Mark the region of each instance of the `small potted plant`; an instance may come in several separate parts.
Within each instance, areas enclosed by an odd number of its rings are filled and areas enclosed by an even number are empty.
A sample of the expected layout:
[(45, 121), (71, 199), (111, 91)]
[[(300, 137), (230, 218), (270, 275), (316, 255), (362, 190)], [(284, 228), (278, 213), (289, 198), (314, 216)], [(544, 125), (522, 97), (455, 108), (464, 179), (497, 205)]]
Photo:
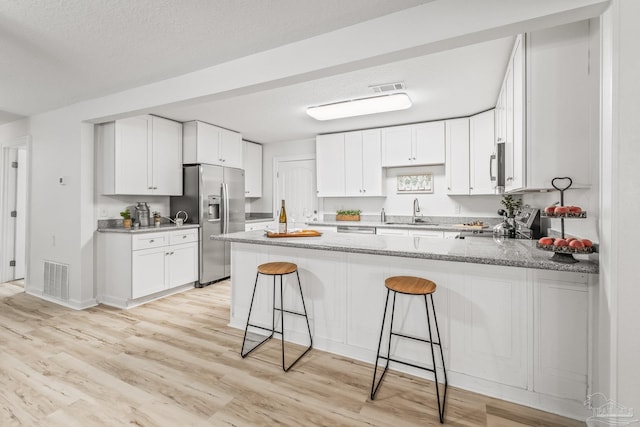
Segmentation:
[(514, 218), (516, 213), (519, 211), (522, 206), (522, 199), (516, 198), (512, 195), (505, 195), (500, 203), (504, 206), (507, 212), (507, 218)]
[(128, 208), (123, 211), (119, 213), (123, 219), (123, 227), (129, 229), (131, 228), (132, 224), (132, 220), (131, 218), (129, 209)]
[(336, 221), (360, 221), (360, 215), (361, 211), (359, 210), (338, 210), (336, 213)]

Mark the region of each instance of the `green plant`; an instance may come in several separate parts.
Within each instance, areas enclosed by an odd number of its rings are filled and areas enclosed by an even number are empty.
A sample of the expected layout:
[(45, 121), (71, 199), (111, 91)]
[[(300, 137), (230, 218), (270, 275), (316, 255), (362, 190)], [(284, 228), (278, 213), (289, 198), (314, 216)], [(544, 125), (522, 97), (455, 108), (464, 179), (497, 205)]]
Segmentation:
[(360, 215), (361, 211), (362, 210), (337, 210), (336, 215), (346, 215), (350, 216), (355, 215)]
[(505, 195), (500, 203), (504, 206), (508, 214), (508, 217), (514, 217), (515, 213), (522, 207), (522, 199), (516, 198), (512, 195)]
[(129, 209), (125, 209), (124, 211), (120, 212), (121, 217), (124, 219), (131, 219), (131, 217)]

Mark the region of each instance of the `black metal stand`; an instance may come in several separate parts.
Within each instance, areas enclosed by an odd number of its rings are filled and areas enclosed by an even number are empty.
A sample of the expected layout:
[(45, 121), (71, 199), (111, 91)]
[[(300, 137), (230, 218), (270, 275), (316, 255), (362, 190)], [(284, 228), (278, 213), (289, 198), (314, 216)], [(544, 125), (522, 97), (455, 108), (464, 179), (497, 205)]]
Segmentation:
[[(273, 274), (273, 299), (272, 326), (270, 329), (259, 325), (251, 324), (250, 319), (260, 272), (257, 272), (247, 322), (245, 329), (241, 351), (241, 357), (244, 358), (256, 349), (269, 340), (276, 334), (281, 335), (282, 351), (282, 369), (287, 372), (305, 355), (311, 350), (313, 342), (307, 313), (303, 295), (298, 271), (296, 270), (297, 279), (304, 312), (302, 313), (285, 310), (283, 303), (283, 274)], [(305, 317), (308, 330), (310, 344), (300, 356), (287, 367), (285, 365), (285, 348), (284, 325), (284, 313)], [(259, 342), (254, 344), (252, 348), (245, 352), (245, 346), (247, 339), (248, 327), (252, 327), (272, 332)], [(276, 297), (276, 276), (280, 276), (280, 308), (276, 307), (275, 303)], [(276, 311), (280, 311), (280, 331), (275, 329), (275, 315)]]
[[(434, 342), (432, 338), (432, 330), (427, 295), (424, 295), (428, 329), (429, 333), (429, 339), (423, 339), (393, 332), (393, 325), (395, 310), (396, 291), (393, 291), (393, 298), (391, 316), (391, 323), (389, 329), (387, 356), (382, 356), (380, 352), (389, 298), (391, 290), (388, 288), (386, 299), (377, 353), (374, 369), (371, 393), (371, 398), (373, 401), (388, 369), (390, 361), (428, 371), (434, 374), (439, 419), (440, 423), (444, 423), (444, 415), (448, 385), (447, 377), (443, 353), (433, 298), (433, 294), (429, 294), (431, 301), (436, 332), (438, 341)], [(390, 354), (392, 336), (400, 337), (430, 344), (431, 354), (433, 369), (392, 358)], [(444, 378), (444, 389), (442, 403), (440, 399), (440, 394), (435, 357), (434, 345), (439, 346)], [(385, 366), (380, 378), (376, 385), (376, 378), (379, 359), (387, 360)]]

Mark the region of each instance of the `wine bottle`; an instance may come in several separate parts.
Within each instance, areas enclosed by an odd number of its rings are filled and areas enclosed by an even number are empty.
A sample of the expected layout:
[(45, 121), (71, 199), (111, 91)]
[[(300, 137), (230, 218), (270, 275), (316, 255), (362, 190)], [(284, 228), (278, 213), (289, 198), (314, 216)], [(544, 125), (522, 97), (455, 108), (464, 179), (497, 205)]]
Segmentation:
[(281, 233), (287, 233), (287, 218), (285, 206), (285, 202), (283, 199), (282, 202), (279, 218), (279, 225), (278, 232)]

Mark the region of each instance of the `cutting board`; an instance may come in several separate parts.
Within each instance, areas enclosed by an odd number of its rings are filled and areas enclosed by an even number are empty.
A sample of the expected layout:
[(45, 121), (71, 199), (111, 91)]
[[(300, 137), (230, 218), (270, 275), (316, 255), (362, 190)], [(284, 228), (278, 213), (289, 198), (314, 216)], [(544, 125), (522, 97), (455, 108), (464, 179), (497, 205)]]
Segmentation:
[(270, 238), (274, 238), (297, 237), (315, 237), (323, 235), (321, 232), (314, 230), (301, 230), (290, 233), (276, 233), (269, 231), (266, 232), (265, 235)]
[(487, 225), (472, 225), (458, 224), (454, 224), (451, 226), (464, 230), (483, 230), (489, 228), (489, 226)]

